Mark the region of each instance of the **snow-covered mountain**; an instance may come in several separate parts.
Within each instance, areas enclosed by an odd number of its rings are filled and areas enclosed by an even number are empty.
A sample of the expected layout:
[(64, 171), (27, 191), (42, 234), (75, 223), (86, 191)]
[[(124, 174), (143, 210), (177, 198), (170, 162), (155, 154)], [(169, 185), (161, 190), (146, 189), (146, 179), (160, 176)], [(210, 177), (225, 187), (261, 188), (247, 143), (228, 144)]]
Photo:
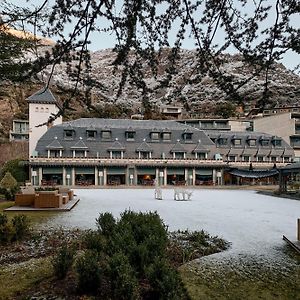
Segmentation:
[[(168, 87), (161, 87), (159, 83), (165, 79), (165, 70), (168, 66), (167, 56), (171, 50), (165, 48), (159, 58), (158, 74), (156, 78), (153, 77), (149, 67), (142, 63), (141, 68), (145, 74), (147, 86), (154, 91), (150, 95), (150, 100), (154, 105), (169, 104), (174, 104), (182, 102), (186, 102), (187, 106), (191, 113), (196, 113), (201, 115), (201, 109), (206, 107), (205, 114), (207, 114), (207, 107), (213, 107), (217, 104), (224, 101), (231, 101), (215, 82), (211, 76), (207, 75), (198, 79), (199, 71), (194, 71), (196, 63), (196, 52), (192, 50), (182, 50), (179, 58), (177, 62), (177, 72), (173, 77)], [(116, 55), (111, 49), (96, 51), (91, 55), (92, 65), (92, 78), (97, 79), (104, 87), (100, 89), (95, 87), (93, 90), (94, 95), (93, 99), (95, 103), (101, 104), (106, 102), (122, 103), (136, 107), (140, 107), (142, 99), (141, 91), (138, 90), (129, 80), (125, 85), (122, 95), (117, 98), (116, 96), (121, 78), (120, 71), (115, 72), (113, 63)], [(270, 72), (269, 82), (271, 106), (278, 105), (298, 105), (300, 98), (300, 77), (287, 69), (281, 64), (276, 64)], [(239, 55), (231, 55), (227, 54), (222, 57), (223, 62), (220, 66), (220, 70), (227, 76), (233, 76), (236, 85), (240, 82), (252, 76), (254, 71), (252, 67), (246, 64)], [(254, 77), (245, 85), (238, 90), (244, 100), (245, 106), (250, 105), (254, 105), (262, 96), (265, 80), (264, 74)], [(70, 85), (72, 84), (64, 71), (65, 65), (60, 65), (55, 71), (53, 77), (53, 83), (61, 85)], [(173, 93), (179, 89), (180, 93)]]
[[(145, 74), (145, 81), (152, 92), (149, 97), (153, 108), (166, 104), (178, 105), (183, 103), (189, 116), (208, 117), (215, 117), (215, 109), (219, 103), (233, 100), (227, 98), (225, 94), (214, 81), (212, 77), (207, 75), (197, 80), (198, 72), (193, 72), (196, 62), (196, 52), (192, 50), (182, 50), (177, 61), (177, 72), (173, 77), (168, 86), (163, 87), (159, 84), (166, 78), (165, 71), (168, 66), (167, 56), (171, 53), (169, 49), (164, 49), (159, 58), (159, 65), (156, 79), (153, 77), (149, 67), (142, 63), (141, 68)], [(130, 113), (136, 113), (142, 111), (142, 92), (128, 80), (120, 96), (116, 97), (121, 77), (121, 70), (115, 71), (113, 63), (117, 55), (110, 49), (95, 51), (91, 54), (92, 66), (91, 77), (101, 82), (101, 88), (93, 88), (93, 104), (103, 105), (104, 103), (119, 104), (123, 107), (130, 108)], [(27, 112), (25, 99), (42, 86), (43, 82), (35, 82), (16, 85), (2, 82), (0, 86), (0, 135), (7, 135), (12, 118), (21, 117), (26, 117)], [(270, 73), (271, 106), (286, 105), (300, 105), (300, 77), (287, 69), (281, 64), (276, 64)], [(220, 68), (224, 74), (233, 76), (237, 82), (247, 78), (253, 73), (253, 68), (242, 61), (241, 56), (227, 54), (222, 57)], [(245, 107), (252, 107), (261, 98), (265, 80), (264, 75), (253, 77), (240, 91)], [(66, 65), (62, 64), (57, 66), (53, 74), (51, 86), (57, 96), (64, 100), (64, 95), (57, 87), (67, 87), (73, 85), (66, 73)], [(85, 110), (78, 98), (71, 102), (73, 107), (82, 114)], [(46, 81), (50, 72), (50, 68), (41, 74), (40, 78)], [(81, 116), (74, 114), (70, 118)], [(121, 117), (128, 117), (125, 112)], [(181, 93), (173, 93), (179, 89)], [(28, 54), (27, 59), (32, 57)]]

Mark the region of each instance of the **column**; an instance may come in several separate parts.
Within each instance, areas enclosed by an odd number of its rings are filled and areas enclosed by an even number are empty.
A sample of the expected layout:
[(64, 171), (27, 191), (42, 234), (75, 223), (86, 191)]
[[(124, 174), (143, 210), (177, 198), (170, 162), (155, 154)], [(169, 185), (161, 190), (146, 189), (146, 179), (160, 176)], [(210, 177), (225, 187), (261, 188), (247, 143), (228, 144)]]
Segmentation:
[(103, 185), (106, 186), (107, 184), (107, 172), (106, 167), (104, 167), (103, 172)]
[(75, 186), (75, 169), (73, 166), (71, 172), (71, 177), (72, 185)]
[(298, 228), (297, 233), (297, 238), (299, 242), (300, 240), (300, 219), (298, 219), (297, 222), (297, 228), (298, 226), (297, 230)]
[(130, 184), (130, 180), (129, 175), (130, 177), (128, 165), (125, 172), (125, 185), (129, 186)]
[(158, 185), (160, 185), (159, 169), (157, 167), (155, 173), (155, 178), (157, 181)]
[(192, 184), (194, 187), (196, 183), (196, 173), (195, 168), (193, 168), (192, 177), (193, 175)]
[(213, 181), (213, 185), (216, 185), (216, 174), (217, 176), (216, 171), (214, 168), (212, 173)]
[(42, 173), (43, 175), (42, 171), (42, 167), (39, 167), (38, 172), (38, 180), (37, 185), (41, 185), (42, 177)]
[(188, 170), (186, 167), (184, 171), (185, 181), (186, 185), (189, 185), (188, 171)]
[(164, 181), (163, 185), (166, 186), (167, 184), (167, 168), (164, 168)]
[(62, 181), (63, 186), (66, 186), (66, 169), (67, 168), (63, 167), (63, 183)]
[(95, 186), (99, 185), (99, 180), (98, 182), (99, 175), (98, 168), (99, 167), (95, 166), (95, 172), (94, 170), (95, 174)]

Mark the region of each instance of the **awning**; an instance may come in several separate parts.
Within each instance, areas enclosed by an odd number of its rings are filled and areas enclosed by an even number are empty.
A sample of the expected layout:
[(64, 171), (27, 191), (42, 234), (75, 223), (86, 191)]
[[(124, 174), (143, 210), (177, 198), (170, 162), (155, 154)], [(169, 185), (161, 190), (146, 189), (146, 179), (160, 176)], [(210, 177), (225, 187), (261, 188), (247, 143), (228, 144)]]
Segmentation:
[(61, 174), (63, 173), (63, 169), (58, 167), (59, 168), (43, 168), (42, 173), (45, 174)]
[(156, 169), (154, 168), (137, 168), (137, 174), (140, 175), (156, 175)]
[(95, 172), (95, 168), (85, 167), (79, 167), (75, 168), (75, 173), (78, 174), (94, 174)]
[(107, 174), (110, 175), (115, 175), (126, 174), (126, 168), (121, 168), (122, 167), (118, 168), (107, 168)]
[(195, 172), (196, 176), (197, 175), (207, 176), (212, 175), (213, 172), (212, 169), (196, 169)]
[(238, 169), (234, 169), (227, 172), (230, 174), (238, 177), (254, 179), (270, 177), (277, 175), (279, 173), (277, 169), (263, 170), (252, 170)]
[(182, 168), (167, 168), (167, 174), (170, 175), (184, 175), (185, 170)]

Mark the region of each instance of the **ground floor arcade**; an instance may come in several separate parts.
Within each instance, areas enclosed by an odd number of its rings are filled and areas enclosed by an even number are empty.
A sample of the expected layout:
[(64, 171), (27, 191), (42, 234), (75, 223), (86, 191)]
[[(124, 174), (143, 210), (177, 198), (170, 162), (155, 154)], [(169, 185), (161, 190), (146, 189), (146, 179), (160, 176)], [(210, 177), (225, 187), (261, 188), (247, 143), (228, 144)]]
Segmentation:
[(31, 166), (31, 180), (33, 185), (52, 185), (81, 186), (103, 186), (126, 185), (131, 186), (135, 185), (148, 186), (154, 185), (155, 178), (161, 186), (172, 185), (222, 185), (224, 174), (223, 169), (218, 167), (169, 167), (129, 166)]

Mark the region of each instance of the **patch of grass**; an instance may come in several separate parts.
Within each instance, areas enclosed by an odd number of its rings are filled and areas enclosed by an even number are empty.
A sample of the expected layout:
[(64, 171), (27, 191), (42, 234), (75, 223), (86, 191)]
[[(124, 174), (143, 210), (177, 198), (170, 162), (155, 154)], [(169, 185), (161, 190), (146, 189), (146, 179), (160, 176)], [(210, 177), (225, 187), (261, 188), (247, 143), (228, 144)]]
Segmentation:
[(51, 278), (53, 274), (53, 269), (51, 265), (51, 260), (48, 258), (41, 258), (39, 259), (32, 259), (23, 263), (16, 265), (12, 265), (5, 267), (0, 267), (0, 300), (14, 299), (18, 296), (23, 294), (28, 289), (44, 280)]
[(229, 299), (234, 300), (245, 299), (249, 299), (253, 300), (258, 299), (294, 299), (292, 300), (300, 299), (300, 271), (299, 266), (289, 267), (290, 268), (283, 267), (279, 269), (271, 269), (268, 265), (258, 264), (254, 266), (252, 262), (242, 267), (235, 265), (228, 267), (203, 264), (201, 262), (192, 262), (179, 268), (182, 279), (187, 289), (191, 299)]

